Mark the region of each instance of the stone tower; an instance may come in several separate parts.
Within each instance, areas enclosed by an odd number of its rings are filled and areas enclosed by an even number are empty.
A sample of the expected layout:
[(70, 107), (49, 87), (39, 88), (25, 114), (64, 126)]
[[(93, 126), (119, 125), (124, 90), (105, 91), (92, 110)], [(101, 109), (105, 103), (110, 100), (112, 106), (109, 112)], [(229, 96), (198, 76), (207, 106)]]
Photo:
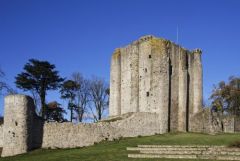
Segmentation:
[(170, 131), (191, 131), (191, 118), (202, 109), (202, 74), (201, 51), (199, 49), (192, 51), (183, 48), (167, 40), (150, 36), (145, 36), (127, 46), (122, 48), (116, 49), (112, 57), (111, 63), (110, 98), (110, 105), (109, 112), (110, 116), (115, 116), (131, 112), (145, 112), (158, 113), (161, 124), (161, 132), (164, 133)]
[(5, 98), (4, 124), (3, 133), (3, 146), (2, 157), (7, 156), (11, 156), (19, 154), (25, 153), (32, 148), (32, 142), (33, 138), (32, 132), (34, 108), (34, 104), (32, 98), (22, 95), (10, 95), (6, 97)]

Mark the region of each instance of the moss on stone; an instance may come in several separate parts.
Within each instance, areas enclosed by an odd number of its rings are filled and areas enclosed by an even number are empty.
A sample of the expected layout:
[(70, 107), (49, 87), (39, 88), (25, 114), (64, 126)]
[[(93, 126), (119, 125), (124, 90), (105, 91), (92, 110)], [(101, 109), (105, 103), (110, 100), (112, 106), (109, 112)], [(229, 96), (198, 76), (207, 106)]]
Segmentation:
[(113, 122), (124, 119), (121, 117), (115, 117), (115, 118), (104, 120), (100, 121), (103, 122)]
[(121, 54), (120, 49), (119, 48), (115, 49), (115, 50), (112, 57), (114, 58), (112, 59), (117, 59)]

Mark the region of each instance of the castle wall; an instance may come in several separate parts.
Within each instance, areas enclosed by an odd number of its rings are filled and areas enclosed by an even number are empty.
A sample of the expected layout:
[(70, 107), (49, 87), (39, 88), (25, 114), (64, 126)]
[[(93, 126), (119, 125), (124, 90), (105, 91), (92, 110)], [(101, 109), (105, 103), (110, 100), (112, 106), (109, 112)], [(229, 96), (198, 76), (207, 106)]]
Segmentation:
[(3, 147), (3, 125), (0, 125), (0, 147)]
[[(109, 113), (112, 119), (92, 124), (52, 123), (45, 123), (35, 114), (33, 100), (29, 97), (22, 95), (13, 95), (5, 98), (5, 123), (3, 129), (3, 137), (0, 133), (0, 145), (1, 147), (1, 136), (2, 140), (3, 151), (2, 156), (9, 156), (24, 153), (32, 149), (39, 148), (72, 148), (92, 145), (104, 140), (112, 140), (124, 137), (132, 137), (166, 133), (170, 131), (210, 132), (231, 132), (238, 127), (234, 119), (225, 118), (225, 120), (220, 120), (221, 124), (219, 124), (219, 120), (208, 112), (202, 110), (202, 75), (201, 50), (189, 51), (167, 40), (156, 38), (152, 36), (146, 36), (123, 48), (116, 49), (112, 57), (111, 66), (110, 93), (110, 102)], [(0, 132), (2, 127), (0, 125)]]
[(43, 142), (42, 147), (45, 148), (71, 148), (87, 146), (94, 145), (94, 143), (98, 143), (104, 140), (113, 140), (118, 139), (122, 137), (130, 137), (145, 136), (152, 135), (160, 133), (160, 127), (158, 117), (158, 115), (153, 113), (130, 113), (129, 115), (118, 118), (120, 120), (106, 120), (103, 122), (95, 123), (89, 124), (91, 123), (83, 123), (79, 124), (67, 123), (46, 123), (44, 126)]
[(158, 105), (160, 110), (158, 111), (161, 123), (161, 133), (165, 133), (168, 132), (169, 125), (168, 127), (169, 121), (169, 100), (170, 102), (169, 95), (169, 79), (170, 81), (169, 74), (169, 59), (170, 61), (169, 54), (167, 49), (167, 45), (168, 45), (165, 41), (161, 41), (159, 45), (160, 45), (158, 51), (159, 49), (159, 58), (160, 64), (159, 83), (159, 98), (155, 98), (158, 99), (159, 99)]
[(171, 67), (170, 65), (171, 85), (171, 96), (170, 100), (171, 105), (169, 113), (170, 113), (169, 120), (170, 118), (169, 124), (170, 122), (170, 131), (178, 131), (178, 113), (179, 107), (178, 109), (179, 103), (179, 58), (180, 60), (179, 53), (179, 47), (174, 44), (170, 44), (170, 63)]
[(194, 57), (193, 72), (193, 91), (194, 95), (193, 100), (193, 114), (195, 114), (201, 111), (203, 98), (203, 94), (202, 73), (201, 53), (201, 51), (199, 50), (195, 50), (193, 53)]
[(121, 56), (120, 51), (118, 48), (113, 55), (112, 57), (111, 66), (111, 71), (110, 76), (111, 74), (110, 81), (110, 87), (111, 91), (110, 100), (111, 100), (110, 102), (109, 115), (113, 116), (120, 115), (121, 113), (121, 78)]
[(231, 133), (238, 132), (236, 126), (235, 127), (236, 123), (237, 117), (231, 116), (227, 116), (223, 115), (223, 117), (220, 113), (212, 112), (211, 113), (211, 109), (202, 109), (192, 117), (191, 122), (191, 130), (192, 132), (211, 133)]
[[(120, 114), (112, 111), (118, 111), (115, 109), (121, 109), (121, 115), (130, 112), (148, 112), (159, 113), (162, 126), (162, 133), (169, 131), (191, 131), (191, 118), (202, 109), (202, 75), (201, 52), (200, 50), (189, 51), (169, 41), (151, 36), (145, 36), (125, 47), (119, 49), (120, 59), (120, 63), (116, 64), (115, 53), (112, 59), (111, 80), (119, 80), (119, 76), (122, 80), (111, 84), (110, 103), (110, 116), (115, 116)], [(113, 70), (121, 73), (121, 76), (114, 74)], [(119, 88), (121, 89), (120, 96), (119, 96)], [(118, 97), (117, 98), (115, 93), (118, 93)]]
[(191, 131), (192, 130), (192, 126), (191, 124), (193, 115), (194, 116), (193, 112), (193, 108), (194, 104), (193, 106), (194, 98), (194, 93), (193, 86), (194, 88), (193, 84), (194, 80), (193, 82), (194, 77), (193, 79), (194, 71), (194, 54), (189, 54), (188, 59), (188, 64), (189, 70), (188, 68), (189, 82), (189, 94), (188, 111), (189, 129), (187, 130)]
[(32, 132), (31, 130), (33, 125), (33, 121), (34, 105), (33, 100), (29, 97), (22, 95), (10, 95), (6, 97), (5, 97), (4, 101), (5, 105), (4, 116), (4, 120), (3, 139), (4, 137), (3, 143), (3, 147), (2, 156), (10, 156), (24, 153), (28, 151), (28, 150), (32, 148)]
[[(125, 137), (147, 136), (161, 133), (159, 115), (155, 113), (136, 112), (123, 115), (111, 119), (96, 123), (82, 123), (78, 124), (68, 123), (45, 123), (35, 114), (33, 101), (30, 97), (22, 95), (13, 95), (5, 97), (5, 109), (3, 134), (4, 139), (2, 145), (3, 148), (2, 157), (11, 156), (28, 152), (30, 150), (38, 148), (73, 148), (93, 145), (94, 143), (98, 143), (104, 140), (113, 140)], [(2, 126), (0, 126), (0, 133), (2, 129)], [(0, 141), (2, 137), (0, 134)]]
[(236, 132), (240, 132), (240, 117), (236, 117), (234, 121), (235, 121), (234, 125), (235, 127), (234, 128)]
[(186, 121), (186, 116), (188, 100), (188, 69), (186, 65), (188, 60), (187, 59), (187, 55), (186, 51), (179, 48), (179, 58), (180, 56), (179, 63), (179, 97), (178, 116), (178, 131), (186, 131), (186, 126), (187, 128)]
[(151, 109), (153, 110), (155, 110), (150, 107), (154, 105), (151, 104), (151, 97), (150, 97), (152, 93), (151, 88), (151, 75), (152, 69), (151, 67), (152, 61), (153, 60), (149, 59), (149, 55), (151, 55), (151, 46), (149, 42), (150, 41), (144, 41), (144, 40), (140, 43), (139, 44), (139, 80), (139, 110), (142, 111), (150, 112)]

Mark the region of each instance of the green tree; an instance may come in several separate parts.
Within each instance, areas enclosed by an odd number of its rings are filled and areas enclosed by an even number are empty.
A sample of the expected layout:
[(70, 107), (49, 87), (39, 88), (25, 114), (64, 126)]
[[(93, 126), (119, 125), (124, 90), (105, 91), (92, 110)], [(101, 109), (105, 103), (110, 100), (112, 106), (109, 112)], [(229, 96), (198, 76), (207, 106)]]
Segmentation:
[(50, 121), (62, 122), (67, 121), (64, 118), (64, 114), (66, 114), (66, 111), (60, 106), (62, 105), (55, 101), (52, 102), (48, 103), (46, 107), (47, 107), (47, 120)]
[(218, 85), (214, 87), (214, 89), (210, 98), (212, 101), (212, 110), (219, 112), (220, 112), (223, 114), (237, 115), (240, 116), (240, 78), (236, 77), (230, 77), (228, 81), (228, 82), (221, 81)]
[(70, 119), (71, 123), (73, 119), (73, 112), (76, 107), (76, 104), (74, 102), (75, 96), (76, 98), (76, 93), (79, 87), (79, 86), (75, 81), (71, 80), (66, 80), (68, 81), (65, 81), (62, 85), (60, 92), (61, 92), (61, 98), (68, 100), (68, 108), (70, 111)]
[(23, 72), (19, 74), (15, 77), (16, 81), (15, 82), (18, 88), (22, 89), (25, 91), (34, 91), (39, 95), (41, 103), (41, 115), (45, 120), (46, 118), (46, 95), (48, 90), (55, 90), (59, 88), (61, 83), (64, 79), (60, 77), (58, 71), (55, 70), (55, 65), (51, 64), (47, 61), (41, 61), (34, 59), (30, 59), (28, 63), (24, 65), (24, 72)]

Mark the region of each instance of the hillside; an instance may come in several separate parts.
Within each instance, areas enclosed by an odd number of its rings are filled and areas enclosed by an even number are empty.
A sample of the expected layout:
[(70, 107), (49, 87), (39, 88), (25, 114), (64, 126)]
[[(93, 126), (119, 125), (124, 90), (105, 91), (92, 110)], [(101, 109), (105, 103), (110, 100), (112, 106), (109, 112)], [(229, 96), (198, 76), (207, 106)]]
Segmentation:
[[(127, 154), (129, 153), (126, 149), (126, 147), (134, 147), (140, 144), (148, 144), (183, 145), (228, 145), (240, 139), (240, 134), (229, 134), (209, 135), (205, 134), (185, 133), (174, 133), (172, 134), (158, 135), (146, 137), (129, 138), (125, 138), (118, 141), (110, 142), (103, 142), (93, 146), (75, 149), (66, 149), (48, 150), (46, 149), (36, 150), (26, 154), (13, 157), (4, 158), (0, 158), (0, 161), (59, 161), (118, 161), (145, 161), (150, 159), (135, 159), (127, 158)], [(165, 160), (167, 161), (171, 161), (171, 159), (152, 159), (150, 160), (157, 161), (161, 161)]]

